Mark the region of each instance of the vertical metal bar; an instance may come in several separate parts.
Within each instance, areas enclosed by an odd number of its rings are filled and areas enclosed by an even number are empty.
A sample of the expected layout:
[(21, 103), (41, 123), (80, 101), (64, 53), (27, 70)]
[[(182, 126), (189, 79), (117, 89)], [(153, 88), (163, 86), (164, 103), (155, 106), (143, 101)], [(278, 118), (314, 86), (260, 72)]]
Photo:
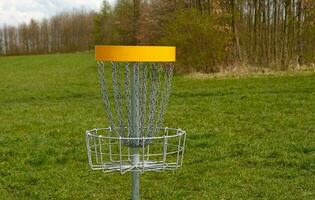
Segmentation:
[(184, 132), (184, 139), (182, 147), (182, 154), (181, 163), (181, 167), (183, 164), (184, 155), (185, 145), (186, 137), (186, 133), (184, 130), (183, 134)]
[(103, 172), (105, 170), (103, 164), (102, 148), (101, 137), (103, 136), (99, 135), (98, 137), (99, 139), (99, 143), (100, 157), (100, 162), (102, 170)]
[(144, 172), (144, 163), (145, 157), (144, 159), (145, 152), (144, 154), (145, 150), (145, 139), (146, 138), (142, 137), (142, 172)]
[(122, 166), (123, 162), (122, 159), (123, 161), (122, 154), (122, 140), (121, 142), (122, 139), (120, 135), (119, 140), (119, 150), (120, 164), (120, 171), (122, 174)]
[[(136, 94), (137, 87), (135, 78), (136, 74), (136, 68), (137, 62), (133, 67), (131, 75), (131, 82), (130, 86), (131, 92), (131, 138), (139, 138), (138, 133), (137, 126), (137, 122), (139, 121), (138, 117), (137, 112)], [(134, 168), (132, 172), (132, 200), (139, 200), (139, 193), (140, 181), (139, 172), (137, 167), (139, 160), (139, 150), (136, 146), (138, 140), (139, 139), (132, 139), (134, 140), (131, 144), (136, 145), (132, 149), (132, 163), (134, 167)]]
[[(180, 154), (181, 140), (182, 135), (179, 135), (178, 147), (177, 152), (177, 157), (176, 166), (176, 170), (178, 168), (179, 156)], [(181, 131), (179, 128), (177, 131), (177, 136), (179, 133), (179, 131)]]
[(150, 156), (150, 144), (148, 144), (147, 147), (147, 160), (149, 160)]
[[(91, 156), (90, 137), (92, 137), (88, 131), (86, 131), (86, 144), (88, 156), (88, 161), (91, 168), (93, 165), (92, 159)], [(94, 139), (95, 142), (95, 137), (93, 137)], [(97, 155), (96, 156), (97, 158)]]
[(113, 158), (112, 153), (112, 142), (111, 144), (112, 138), (111, 140), (112, 135), (111, 132), (112, 134), (112, 129), (113, 128), (109, 127), (109, 136), (108, 140), (109, 154), (109, 159), (112, 163), (113, 159), (112, 156)]
[(110, 161), (113, 161), (112, 156), (112, 151), (111, 142), (111, 138), (107, 139), (109, 140), (109, 151)]
[(127, 149), (128, 159), (128, 161), (131, 161), (130, 156), (130, 147), (128, 145)]
[(164, 131), (164, 135), (163, 148), (163, 172), (165, 168), (165, 163), (167, 155), (167, 146), (168, 140), (167, 142), (168, 134), (168, 127), (165, 127)]
[(167, 137), (168, 136), (164, 135), (163, 148), (163, 172), (165, 168), (165, 164), (167, 153)]
[[(98, 154), (96, 140), (95, 138), (97, 137), (93, 137), (94, 144), (94, 148), (95, 154), (96, 163), (99, 163), (98, 158)], [(94, 129), (95, 133), (93, 134), (97, 135), (97, 131), (98, 130)]]

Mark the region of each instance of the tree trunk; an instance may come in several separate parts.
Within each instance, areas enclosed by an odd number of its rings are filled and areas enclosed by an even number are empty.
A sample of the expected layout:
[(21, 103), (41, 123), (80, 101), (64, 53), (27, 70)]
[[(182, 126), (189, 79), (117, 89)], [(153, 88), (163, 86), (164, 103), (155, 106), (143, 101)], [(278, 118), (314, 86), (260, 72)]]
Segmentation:
[(299, 0), (298, 3), (298, 40), (298, 61), (299, 65), (303, 65), (304, 64), (303, 51), (303, 41), (302, 37), (303, 29), (303, 18), (304, 4), (304, 0)]
[(236, 46), (237, 54), (239, 61), (243, 62), (242, 61), (241, 50), (240, 45), (238, 31), (236, 23), (237, 18), (236, 9), (237, 0), (231, 0), (232, 14), (232, 25), (234, 33), (234, 35)]
[(5, 54), (3, 52), (3, 32), (1, 28), (0, 29), (0, 55), (1, 55)]
[(279, 0), (275, 0), (274, 7), (274, 49), (273, 47), (274, 55), (274, 59), (275, 63), (278, 63), (278, 50), (279, 52), (278, 43), (278, 32), (279, 16)]
[(133, 41), (134, 45), (135, 45), (139, 44), (140, 40), (139, 42), (139, 35), (138, 35), (140, 19), (140, 0), (133, 0), (134, 13), (133, 30)]
[(288, 25), (289, 27), (288, 21), (289, 3), (289, 1), (286, 1), (285, 4), (285, 10), (283, 26), (283, 39), (282, 58), (281, 62), (282, 66), (281, 65), (282, 69), (286, 69), (288, 66)]

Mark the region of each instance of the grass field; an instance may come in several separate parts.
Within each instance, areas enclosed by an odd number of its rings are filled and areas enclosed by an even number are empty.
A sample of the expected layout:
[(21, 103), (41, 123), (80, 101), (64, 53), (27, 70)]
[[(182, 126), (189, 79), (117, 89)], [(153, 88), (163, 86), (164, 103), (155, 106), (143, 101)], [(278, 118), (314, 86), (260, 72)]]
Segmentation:
[[(145, 173), (141, 179), (141, 191), (142, 199), (296, 199), (315, 199), (315, 72), (281, 75), (260, 75), (256, 77), (195, 79), (178, 76), (174, 78), (173, 89), (165, 124), (169, 127), (179, 127), (187, 130), (187, 143), (183, 168), (175, 172), (157, 173)], [(86, 129), (107, 126), (100, 94), (95, 63), (91, 53), (11, 57), (0, 58), (0, 199), (128, 199), (130, 195), (130, 174), (122, 175), (117, 173), (107, 174), (90, 170), (87, 161), (84, 133)]]

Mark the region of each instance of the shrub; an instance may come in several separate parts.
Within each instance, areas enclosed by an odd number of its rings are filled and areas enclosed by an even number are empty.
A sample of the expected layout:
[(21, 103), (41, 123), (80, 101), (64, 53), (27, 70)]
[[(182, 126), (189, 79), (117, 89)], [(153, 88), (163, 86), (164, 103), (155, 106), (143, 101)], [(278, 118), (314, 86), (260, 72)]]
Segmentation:
[(163, 45), (175, 45), (177, 48), (177, 70), (182, 71), (191, 71), (214, 72), (219, 71), (219, 65), (222, 61), (225, 55), (225, 50), (229, 40), (229, 31), (224, 29), (223, 26), (216, 25), (215, 20), (209, 15), (202, 14), (197, 9), (180, 9), (169, 15), (164, 28), (164, 33), (159, 43)]

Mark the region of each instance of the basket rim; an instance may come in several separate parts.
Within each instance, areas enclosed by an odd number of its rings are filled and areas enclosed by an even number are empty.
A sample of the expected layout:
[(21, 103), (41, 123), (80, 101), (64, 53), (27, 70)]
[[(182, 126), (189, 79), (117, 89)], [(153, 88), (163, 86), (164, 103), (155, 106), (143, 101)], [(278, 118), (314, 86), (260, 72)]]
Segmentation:
[[(87, 130), (86, 133), (87, 136), (89, 136), (101, 138), (111, 139), (128, 140), (137, 140), (156, 139), (161, 139), (178, 137), (186, 134), (186, 131), (183, 130), (179, 128), (169, 128), (167, 127), (159, 128), (159, 130), (164, 130), (165, 132), (169, 130), (172, 131), (176, 131), (176, 134), (169, 134), (161, 136), (143, 137), (130, 137), (112, 136), (105, 136), (101, 134), (97, 134), (98, 131), (112, 131), (112, 128), (110, 127), (106, 127), (108, 128), (95, 128), (91, 130)], [(123, 127), (126, 128), (128, 127)], [(93, 133), (94, 131), (94, 135)]]

